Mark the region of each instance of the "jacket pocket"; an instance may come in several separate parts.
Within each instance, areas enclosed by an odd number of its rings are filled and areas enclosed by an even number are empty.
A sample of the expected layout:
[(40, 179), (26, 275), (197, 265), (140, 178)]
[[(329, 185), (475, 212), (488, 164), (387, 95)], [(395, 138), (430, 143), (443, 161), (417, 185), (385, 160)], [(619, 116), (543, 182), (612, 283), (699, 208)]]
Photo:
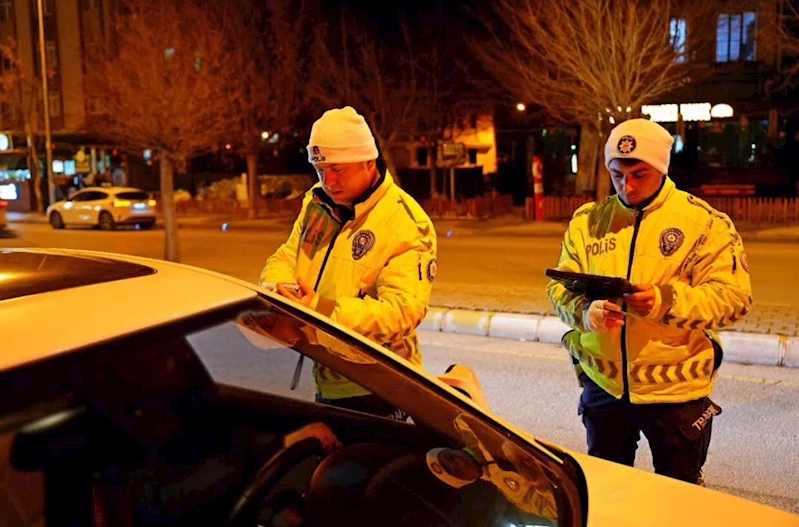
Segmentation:
[(724, 357), (723, 349), (720, 343), (709, 333), (705, 332), (706, 336), (711, 343), (713, 347), (714, 351), (714, 364), (713, 371), (715, 372), (719, 368), (723, 361), (723, 355)]

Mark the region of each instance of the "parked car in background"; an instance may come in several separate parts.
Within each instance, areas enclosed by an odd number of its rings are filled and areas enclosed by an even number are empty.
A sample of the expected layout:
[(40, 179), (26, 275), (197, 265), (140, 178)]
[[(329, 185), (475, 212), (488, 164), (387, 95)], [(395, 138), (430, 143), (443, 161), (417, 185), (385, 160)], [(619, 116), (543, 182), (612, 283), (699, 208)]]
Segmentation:
[(147, 192), (136, 188), (120, 187), (87, 187), (70, 196), (67, 200), (62, 200), (48, 207), (47, 214), (51, 226), (55, 229), (62, 229), (68, 226), (83, 226), (98, 227), (103, 230), (113, 230), (122, 225), (134, 225), (144, 229), (151, 229), (156, 223), (156, 201), (150, 198)]

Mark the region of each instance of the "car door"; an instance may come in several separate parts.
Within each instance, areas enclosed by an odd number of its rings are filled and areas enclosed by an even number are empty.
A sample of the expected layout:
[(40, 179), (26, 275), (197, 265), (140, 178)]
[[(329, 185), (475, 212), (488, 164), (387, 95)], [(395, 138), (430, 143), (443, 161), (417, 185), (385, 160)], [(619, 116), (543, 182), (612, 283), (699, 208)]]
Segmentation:
[(88, 225), (96, 225), (98, 222), (99, 215), (104, 205), (104, 201), (108, 199), (108, 194), (100, 191), (88, 191), (85, 198), (78, 202), (75, 207), (76, 222), (81, 224)]
[(61, 213), (63, 220), (65, 224), (74, 224), (79, 223), (77, 212), (82, 203), (91, 198), (91, 191), (79, 191), (71, 196), (71, 197), (64, 202), (59, 212)]

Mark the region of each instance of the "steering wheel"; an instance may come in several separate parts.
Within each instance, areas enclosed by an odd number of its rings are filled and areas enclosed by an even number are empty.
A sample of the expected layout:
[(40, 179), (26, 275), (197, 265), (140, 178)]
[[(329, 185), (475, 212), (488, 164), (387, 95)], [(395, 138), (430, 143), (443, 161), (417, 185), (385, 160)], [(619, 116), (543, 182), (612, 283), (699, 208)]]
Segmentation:
[(237, 500), (228, 518), (227, 527), (252, 527), (257, 524), (257, 517), (261, 508), (262, 500), (271, 489), (289, 470), (308, 457), (315, 455), (323, 455), (324, 451), (322, 445), (318, 439), (311, 437), (301, 440), (288, 447), (282, 448), (268, 459), (260, 469), (252, 481)]

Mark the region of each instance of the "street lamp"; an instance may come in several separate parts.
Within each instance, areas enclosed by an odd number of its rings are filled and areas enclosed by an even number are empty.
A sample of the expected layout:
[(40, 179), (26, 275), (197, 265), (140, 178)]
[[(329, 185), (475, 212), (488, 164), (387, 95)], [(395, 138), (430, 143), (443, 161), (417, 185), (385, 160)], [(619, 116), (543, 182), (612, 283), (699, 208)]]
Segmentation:
[(49, 94), (47, 74), (45, 39), (43, 17), (43, 0), (37, 0), (40, 56), (43, 98), (46, 150), (46, 162), (48, 186), (49, 198), (49, 204), (55, 203), (55, 185), (53, 175), (53, 158), (50, 119)]
[(516, 106), (516, 109), (520, 112), (524, 112), (526, 109), (526, 105), (523, 103), (519, 102)]

